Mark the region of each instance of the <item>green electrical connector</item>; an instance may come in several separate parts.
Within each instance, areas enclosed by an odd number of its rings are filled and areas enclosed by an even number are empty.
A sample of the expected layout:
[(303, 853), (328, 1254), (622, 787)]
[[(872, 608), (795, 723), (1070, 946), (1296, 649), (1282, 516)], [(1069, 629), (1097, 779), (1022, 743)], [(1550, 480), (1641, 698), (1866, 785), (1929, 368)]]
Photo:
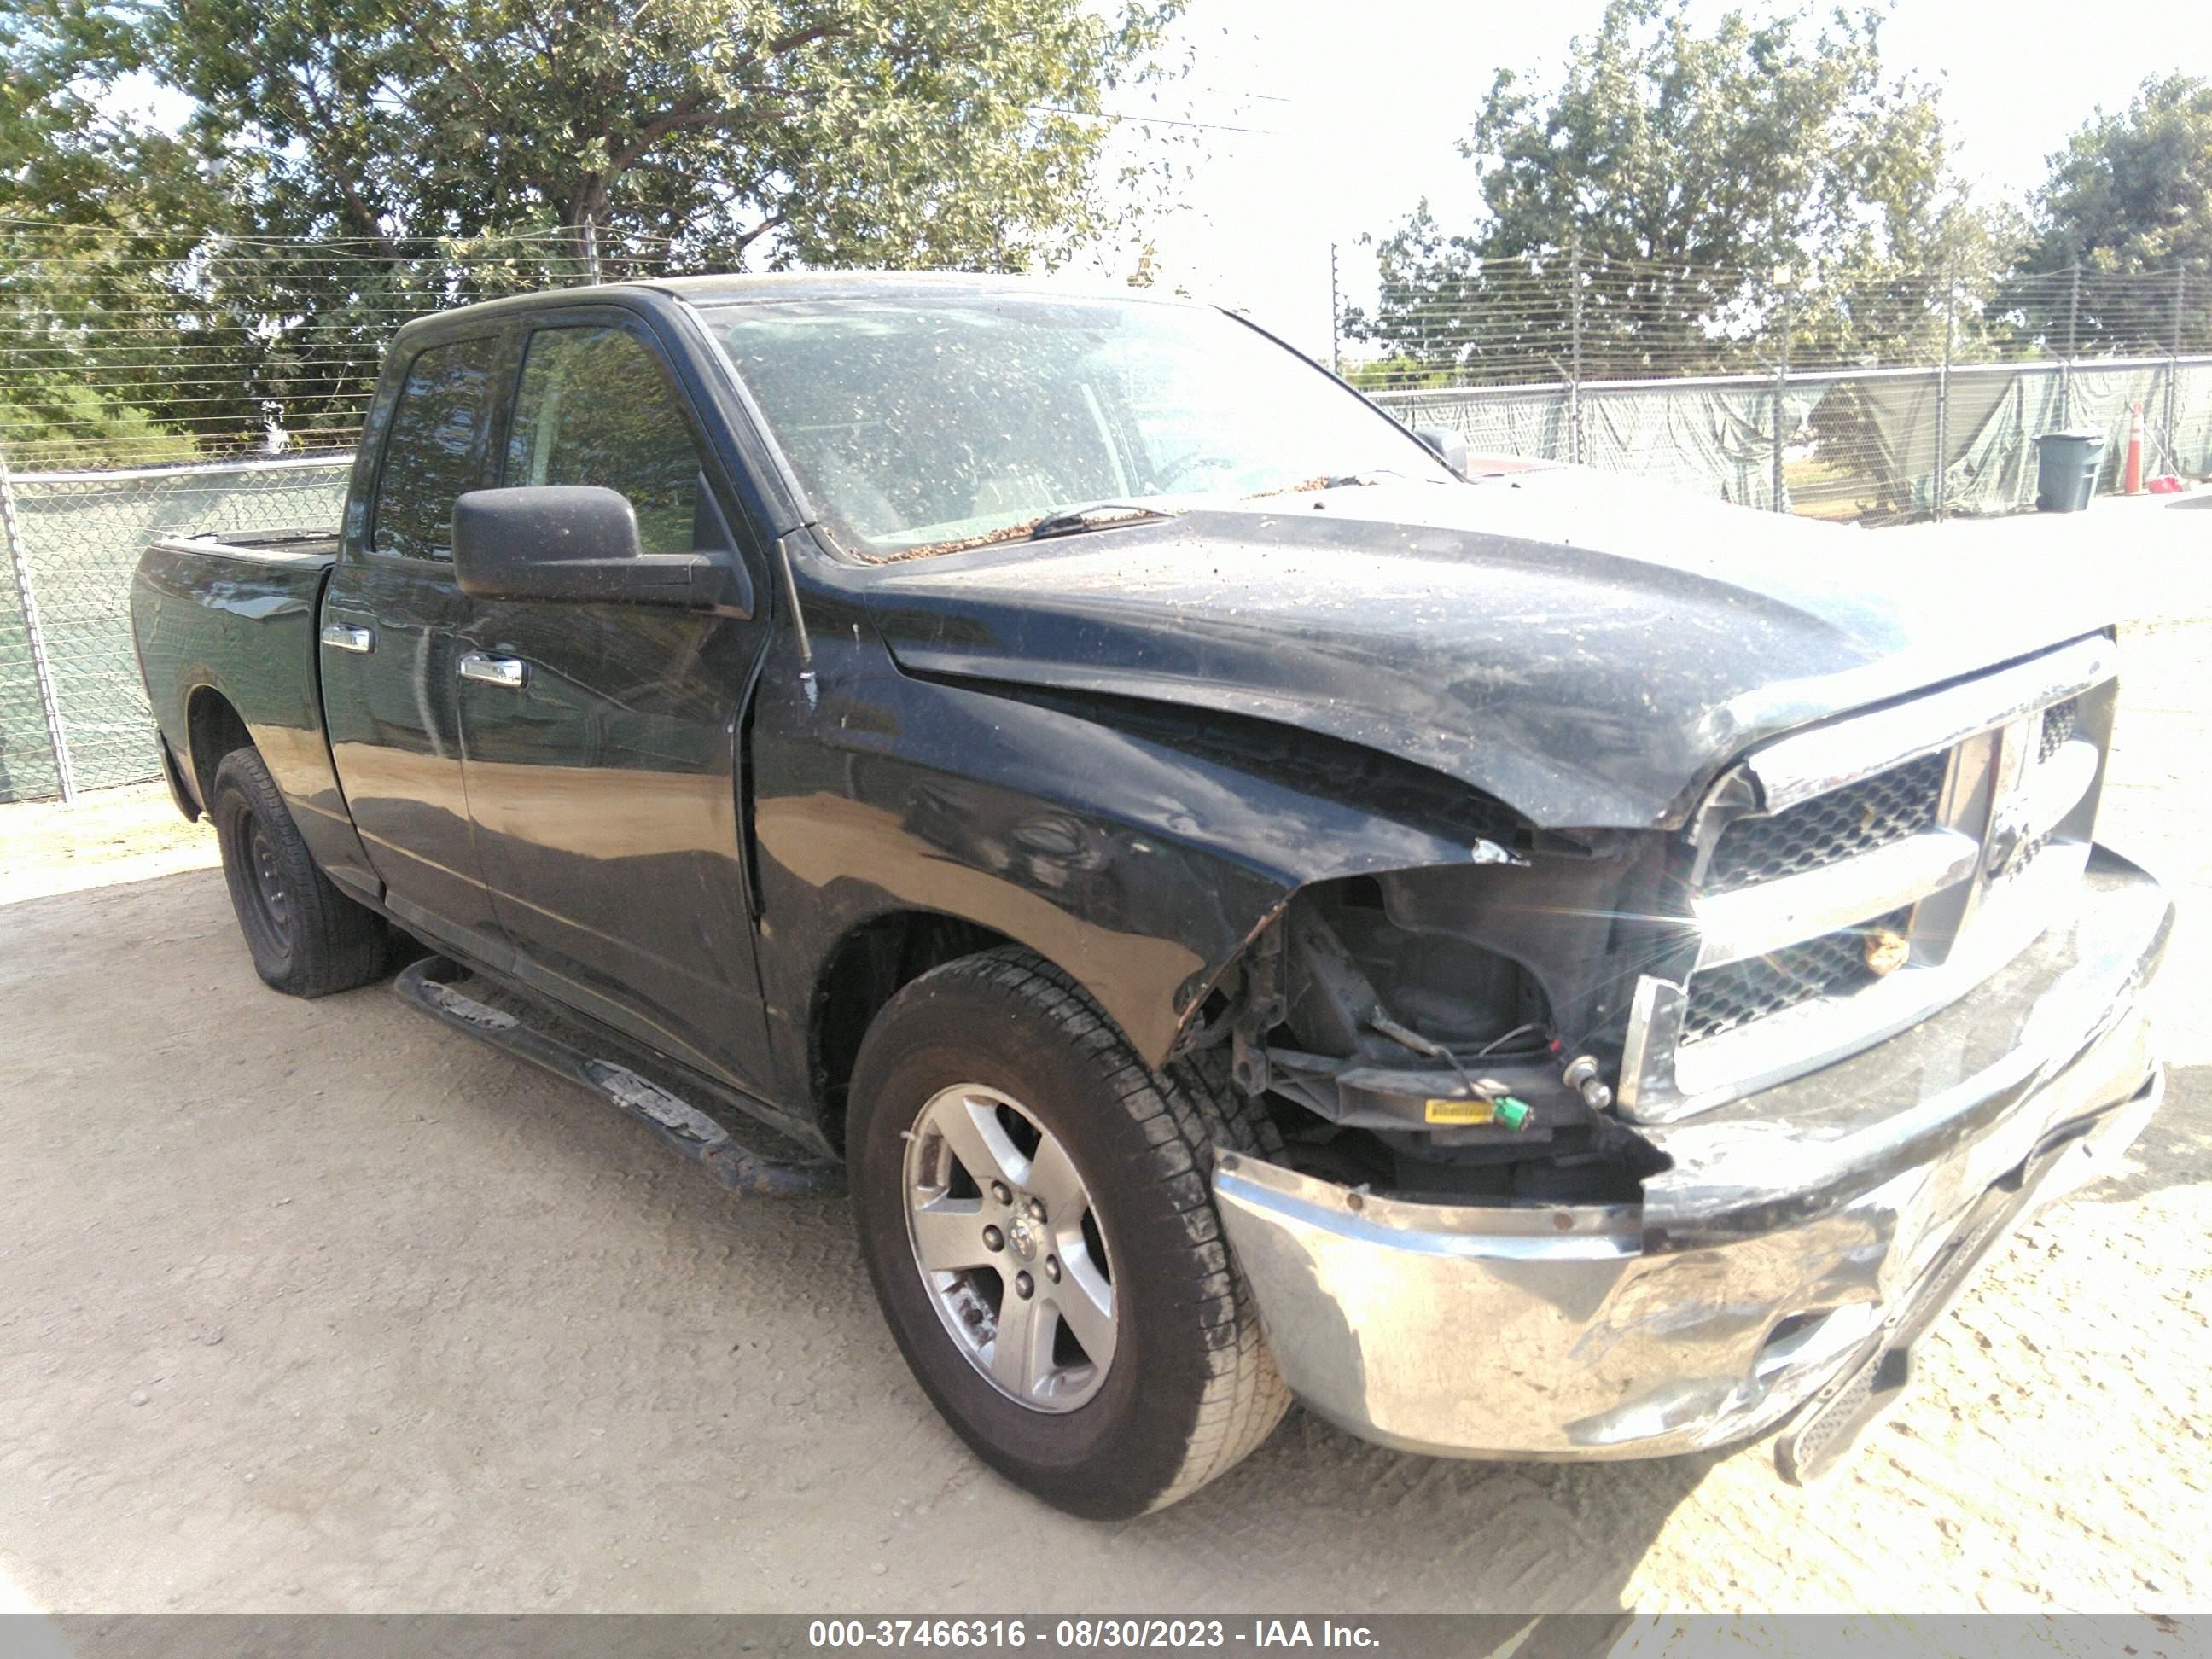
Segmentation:
[(1495, 1120), (1516, 1131), (1525, 1127), (1532, 1117), (1532, 1109), (1526, 1103), (1514, 1097), (1505, 1096), (1497, 1099), (1494, 1103)]

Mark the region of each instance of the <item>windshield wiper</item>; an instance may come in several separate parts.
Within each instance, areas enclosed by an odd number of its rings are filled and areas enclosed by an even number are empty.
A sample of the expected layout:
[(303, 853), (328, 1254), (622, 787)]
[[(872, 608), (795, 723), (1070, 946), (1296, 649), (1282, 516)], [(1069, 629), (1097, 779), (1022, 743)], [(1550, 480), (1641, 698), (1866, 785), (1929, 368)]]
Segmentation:
[(1084, 504), (1055, 511), (1036, 520), (1029, 531), (1027, 540), (1037, 541), (1139, 520), (1170, 519), (1177, 515), (1161, 508), (1139, 502), (1106, 501)]

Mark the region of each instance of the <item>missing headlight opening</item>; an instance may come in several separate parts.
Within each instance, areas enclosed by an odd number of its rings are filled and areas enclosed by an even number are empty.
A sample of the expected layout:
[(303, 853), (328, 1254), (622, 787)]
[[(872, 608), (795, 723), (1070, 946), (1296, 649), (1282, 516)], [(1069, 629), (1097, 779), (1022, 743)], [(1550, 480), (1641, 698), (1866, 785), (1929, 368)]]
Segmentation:
[(1617, 1064), (1622, 896), (1643, 878), (1642, 847), (1622, 844), (1505, 863), (1394, 872), (1317, 884), (1302, 890), (1254, 941), (1209, 1000), (1192, 1046), (1230, 1045), (1237, 1086), (1264, 1099), (1284, 1133), (1289, 1161), (1306, 1173), (1403, 1197), (1596, 1203), (1633, 1200), (1662, 1159), (1611, 1113), (1610, 1071)]

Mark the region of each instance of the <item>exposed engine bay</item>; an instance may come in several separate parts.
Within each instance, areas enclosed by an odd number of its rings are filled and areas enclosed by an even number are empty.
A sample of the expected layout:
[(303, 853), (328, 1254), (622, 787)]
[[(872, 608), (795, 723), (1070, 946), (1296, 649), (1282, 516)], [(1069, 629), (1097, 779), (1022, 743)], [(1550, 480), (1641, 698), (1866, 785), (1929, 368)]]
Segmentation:
[(1316, 884), (1297, 892), (1218, 981), (1186, 1045), (1194, 1050), (1227, 1046), (1235, 1086), (1266, 1100), (1301, 1171), (1412, 1199), (1601, 1202), (1634, 1200), (1642, 1179), (1667, 1161), (1609, 1110), (1625, 999), (1636, 975), (1668, 949), (1668, 930), (1650, 920), (1668, 851), (1661, 837), (1604, 834), (1583, 841), (1549, 836), (1527, 851), (1494, 848), (1471, 865), (1398, 871)]

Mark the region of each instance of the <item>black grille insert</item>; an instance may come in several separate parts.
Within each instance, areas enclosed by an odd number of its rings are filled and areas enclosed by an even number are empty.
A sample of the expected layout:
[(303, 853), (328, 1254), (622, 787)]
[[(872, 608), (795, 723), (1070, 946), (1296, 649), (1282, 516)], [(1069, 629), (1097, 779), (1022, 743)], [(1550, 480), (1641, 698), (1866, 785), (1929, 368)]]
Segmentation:
[(1892, 843), (1934, 827), (1948, 757), (1940, 751), (1766, 817), (1740, 819), (1723, 829), (1702, 888), (1708, 894), (1722, 893), (1815, 869)]
[[(2041, 722), (2036, 765), (2045, 765), (2073, 738), (2076, 728), (2077, 701), (2069, 699), (2045, 709)], [(2056, 831), (2046, 830), (2021, 848), (1995, 880), (1996, 885), (2010, 882), (2026, 872), (2051, 844)]]
[(2073, 738), (2076, 724), (2077, 700), (2069, 699), (2045, 708), (2042, 719), (2038, 757), (2038, 763), (2046, 763)]
[(1712, 1036), (1817, 997), (1854, 991), (1878, 977), (1866, 963), (1867, 936), (1883, 931), (1903, 933), (1910, 914), (1909, 906), (1852, 928), (1840, 930), (1748, 960), (1698, 972), (1691, 978), (1680, 1043), (1685, 1045)]

